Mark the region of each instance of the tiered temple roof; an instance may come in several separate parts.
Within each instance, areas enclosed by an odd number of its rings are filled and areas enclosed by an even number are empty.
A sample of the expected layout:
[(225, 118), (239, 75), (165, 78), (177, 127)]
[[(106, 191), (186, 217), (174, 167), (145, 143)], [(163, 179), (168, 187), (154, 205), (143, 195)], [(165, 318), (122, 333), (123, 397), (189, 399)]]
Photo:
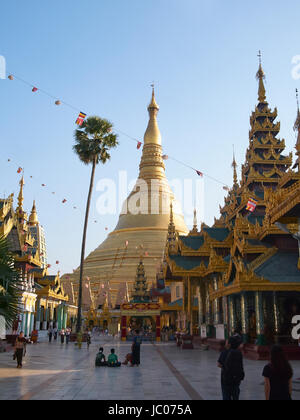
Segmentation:
[[(250, 118), (249, 144), (246, 154), (246, 159), (242, 169), (242, 181), (238, 183), (235, 156), (233, 160), (233, 186), (225, 198), (225, 203), (220, 209), (221, 216), (211, 228), (203, 223), (199, 233), (194, 227), (187, 237), (175, 233), (171, 214), (167, 247), (167, 261), (166, 278), (168, 282), (182, 280), (186, 277), (211, 280), (211, 275), (219, 274), (215, 285), (210, 284), (210, 299), (247, 290), (299, 290), (300, 275), (297, 265), (299, 256), (297, 241), (286, 231), (281, 230), (278, 225), (273, 224), (285, 215), (291, 214), (288, 227), (292, 233), (298, 232), (295, 216), (299, 216), (300, 202), (300, 182), (299, 173), (292, 170), (293, 154), (284, 154), (285, 140), (278, 138), (280, 123), (276, 121), (278, 109), (271, 110), (266, 99), (264, 80), (265, 76), (260, 62), (257, 77), (259, 85), (258, 94), (258, 103)], [(247, 210), (248, 199), (257, 200), (257, 205), (253, 213)], [(295, 166), (299, 167), (300, 145), (300, 134), (296, 146), (298, 159)], [(300, 133), (300, 114), (298, 110), (295, 127)]]

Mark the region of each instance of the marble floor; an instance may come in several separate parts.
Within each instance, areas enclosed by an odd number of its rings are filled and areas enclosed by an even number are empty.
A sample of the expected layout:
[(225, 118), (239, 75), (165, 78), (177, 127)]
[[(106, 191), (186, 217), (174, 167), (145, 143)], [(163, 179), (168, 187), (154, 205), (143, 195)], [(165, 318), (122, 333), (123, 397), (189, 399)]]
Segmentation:
[[(115, 348), (120, 360), (130, 351), (130, 344), (120, 342), (109, 337), (99, 337), (94, 339), (88, 351), (85, 343), (80, 351), (72, 342), (68, 345), (53, 342), (50, 344), (46, 342), (27, 346), (27, 352), (22, 369), (16, 369), (16, 362), (12, 360), (12, 353), (0, 353), (0, 400), (134, 400), (220, 400), (220, 370), (215, 366), (218, 354), (214, 351), (188, 350), (178, 349), (174, 343), (164, 343), (156, 344), (146, 343), (142, 345), (141, 359), (142, 363), (140, 367), (123, 366), (119, 368), (94, 368), (95, 355), (100, 344), (105, 348), (105, 354), (109, 353), (110, 348)], [(265, 362), (257, 362), (245, 360), (246, 378), (241, 387), (241, 400), (258, 400), (264, 397), (263, 379), (261, 375)], [(294, 392), (293, 399), (300, 400), (300, 362), (293, 362), (294, 374)]]

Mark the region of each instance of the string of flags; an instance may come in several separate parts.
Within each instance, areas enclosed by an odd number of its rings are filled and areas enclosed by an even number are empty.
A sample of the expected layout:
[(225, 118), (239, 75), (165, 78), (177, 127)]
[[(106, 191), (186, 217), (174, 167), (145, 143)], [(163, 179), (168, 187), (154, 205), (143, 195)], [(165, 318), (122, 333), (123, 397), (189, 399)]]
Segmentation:
[[(79, 114), (75, 122), (79, 126), (81, 127), (83, 123), (87, 116), (87, 114), (83, 112), (76, 107), (58, 98), (44, 90), (17, 76), (14, 74), (9, 74), (8, 79), (12, 81), (16, 79), (29, 86), (30, 86), (33, 93), (40, 92), (55, 100), (55, 105), (58, 106), (63, 104), (79, 112)], [(229, 188), (227, 185), (213, 177), (199, 170), (194, 168), (187, 164), (181, 161), (167, 155), (163, 155), (163, 160), (172, 160), (186, 167), (191, 169), (200, 177), (206, 177), (222, 185), (223, 185), (223, 189)], [(136, 142), (137, 146), (137, 150), (141, 149), (143, 142), (135, 138), (120, 130), (114, 130), (117, 132)]]

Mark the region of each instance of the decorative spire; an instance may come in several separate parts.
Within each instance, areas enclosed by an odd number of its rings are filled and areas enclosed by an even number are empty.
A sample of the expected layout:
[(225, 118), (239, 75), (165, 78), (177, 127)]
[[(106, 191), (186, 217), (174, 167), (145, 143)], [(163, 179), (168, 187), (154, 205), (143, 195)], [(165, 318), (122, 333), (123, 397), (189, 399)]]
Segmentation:
[(18, 202), (17, 213), (22, 214), (24, 213), (23, 208), (23, 203), (24, 199), (23, 190), (25, 184), (24, 180), (24, 176), (23, 175), (19, 183), (20, 187), (20, 191), (18, 197)]
[(193, 233), (198, 233), (198, 228), (197, 215), (197, 211), (195, 207), (194, 212), (193, 227), (192, 231), (190, 232)]
[(34, 199), (33, 204), (33, 205), (31, 213), (29, 219), (29, 224), (32, 226), (36, 226), (38, 224), (38, 220), (35, 201)]
[(170, 208), (170, 220), (168, 228), (168, 232), (167, 239), (169, 247), (169, 253), (171, 254), (175, 252), (176, 252), (176, 230), (174, 222), (173, 209), (173, 205), (171, 201)]
[(234, 187), (236, 188), (238, 185), (237, 168), (238, 165), (237, 165), (235, 157), (234, 146), (233, 149), (233, 160), (232, 164), (233, 172), (233, 179)]
[(297, 111), (297, 117), (294, 126), (294, 131), (297, 132), (297, 140), (295, 148), (296, 150), (296, 154), (298, 157), (296, 163), (294, 167), (298, 167), (298, 171), (300, 172), (300, 117), (299, 102), (298, 89), (296, 89), (296, 93)]
[(261, 52), (260, 50), (258, 55), (259, 59), (259, 67), (256, 77), (259, 82), (258, 97), (259, 102), (262, 103), (266, 103), (266, 92), (264, 84), (265, 74), (262, 68), (262, 62), (261, 58), (262, 58)]
[(145, 145), (150, 144), (161, 145), (161, 136), (159, 128), (157, 122), (157, 117), (156, 119), (159, 109), (159, 107), (156, 102), (155, 97), (154, 85), (152, 85), (152, 96), (151, 101), (148, 107), (149, 117), (149, 121), (147, 129), (144, 136), (144, 143)]

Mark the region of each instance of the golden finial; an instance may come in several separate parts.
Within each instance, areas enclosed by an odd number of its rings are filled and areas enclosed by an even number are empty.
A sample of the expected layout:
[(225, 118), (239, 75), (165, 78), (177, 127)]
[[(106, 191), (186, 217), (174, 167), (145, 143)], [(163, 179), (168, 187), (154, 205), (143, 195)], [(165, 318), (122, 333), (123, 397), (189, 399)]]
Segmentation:
[(24, 176), (22, 174), (22, 177), (19, 183), (20, 187), (20, 191), (18, 197), (18, 206), (17, 211), (20, 212), (18, 213), (23, 212), (23, 203), (24, 199), (23, 190), (25, 184), (24, 180)]
[(154, 81), (151, 85), (152, 91), (152, 96), (151, 101), (148, 107), (149, 112), (151, 110), (157, 110), (158, 112), (159, 108), (159, 107), (157, 103), (156, 104), (155, 93), (155, 86)]
[(29, 224), (33, 226), (37, 225), (38, 223), (38, 219), (37, 215), (36, 206), (35, 199), (33, 202), (33, 205), (31, 213), (29, 219)]
[(156, 101), (155, 97), (155, 93), (154, 84), (151, 85), (152, 89), (152, 94), (151, 101), (148, 107), (149, 117), (149, 122), (144, 137), (144, 144), (150, 144), (161, 145), (161, 136), (157, 121), (157, 114), (159, 110), (159, 107)]
[(266, 101), (266, 92), (264, 84), (265, 74), (262, 68), (262, 55), (260, 49), (258, 54), (259, 60), (259, 67), (256, 77), (259, 82), (258, 97), (259, 102), (261, 103), (265, 103)]
[(237, 170), (237, 166), (238, 166), (236, 162), (235, 156), (234, 145), (233, 147), (233, 158), (232, 167), (234, 171), (233, 176), (234, 186), (237, 186), (238, 184)]

